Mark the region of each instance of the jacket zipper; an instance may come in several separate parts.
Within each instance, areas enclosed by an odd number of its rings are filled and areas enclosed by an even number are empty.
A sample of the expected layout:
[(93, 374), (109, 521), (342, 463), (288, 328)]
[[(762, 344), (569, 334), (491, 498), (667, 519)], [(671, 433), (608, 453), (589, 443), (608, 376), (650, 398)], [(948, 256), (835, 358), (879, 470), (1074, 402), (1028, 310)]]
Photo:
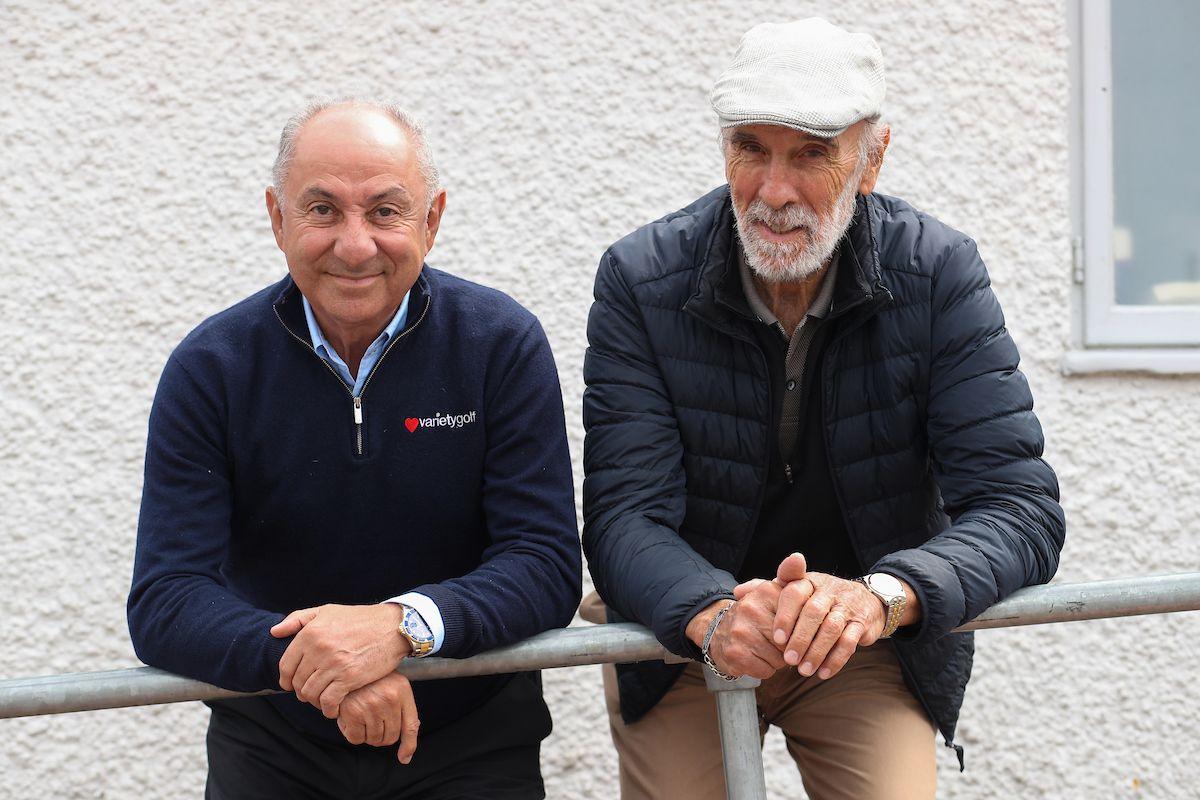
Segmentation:
[(383, 360), (398, 342), (419, 326), (426, 316), (431, 304), (431, 298), (427, 298), (426, 303), (417, 321), (391, 340), (373, 367), (358, 395), (354, 395), (352, 387), (347, 386), (331, 365), (318, 355), (310, 343), (305, 341), (291, 330), (283, 320), (277, 308), (272, 307), (277, 318), (286, 331), (312, 353), (334, 376), (351, 397), (352, 411), (355, 430), (355, 454), (360, 457), (364, 455), (364, 442), (363, 431), (364, 417), (362, 397)]
[[(829, 429), (825, 423), (830, 413), (833, 391), (832, 371), (830, 365), (835, 354), (834, 348), (840, 347), (846, 336), (862, 324), (871, 314), (867, 314), (844, 331), (839, 331), (837, 337), (829, 343), (822, 360), (823, 379), (822, 414), (822, 433), (825, 444), (827, 466), (833, 487), (836, 501), (849, 538), (857, 556), (859, 549), (855, 540), (854, 529), (846, 512), (846, 506), (834, 467), (832, 456), (833, 452)], [(908, 666), (900, 656), (899, 649), (893, 646), (903, 673), (910, 678), (910, 683), (919, 702), (929, 718), (938, 724), (938, 718), (932, 711), (923, 691), (917, 688), (917, 682), (910, 674)], [(963, 748), (946, 737), (942, 730), (945, 745), (957, 753), (961, 772), (963, 767)]]

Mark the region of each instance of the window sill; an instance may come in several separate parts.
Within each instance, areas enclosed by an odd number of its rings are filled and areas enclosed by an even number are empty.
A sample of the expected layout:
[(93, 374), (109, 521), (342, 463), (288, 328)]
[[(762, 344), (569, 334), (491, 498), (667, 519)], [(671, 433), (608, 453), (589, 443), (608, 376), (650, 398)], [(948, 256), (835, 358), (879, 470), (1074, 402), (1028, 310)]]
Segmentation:
[(1060, 363), (1063, 375), (1075, 375), (1105, 373), (1124, 373), (1133, 372), (1166, 375), (1200, 375), (1200, 347), (1189, 349), (1096, 349), (1067, 351)]

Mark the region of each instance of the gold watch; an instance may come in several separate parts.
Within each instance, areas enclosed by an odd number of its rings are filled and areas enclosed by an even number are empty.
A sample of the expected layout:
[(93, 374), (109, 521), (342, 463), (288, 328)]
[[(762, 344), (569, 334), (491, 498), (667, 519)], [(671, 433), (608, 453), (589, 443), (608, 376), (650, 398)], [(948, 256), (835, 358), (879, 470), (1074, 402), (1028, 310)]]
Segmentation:
[(412, 656), (419, 658), (430, 654), (434, 648), (435, 637), (428, 625), (416, 609), (406, 605), (400, 604), (402, 611), (402, 619), (398, 627), (399, 633), (410, 642), (412, 649)]
[(879, 639), (890, 637), (898, 627), (905, 610), (907, 598), (902, 585), (900, 581), (892, 575), (884, 573), (871, 573), (855, 580), (863, 585), (883, 603), (886, 614), (884, 627)]

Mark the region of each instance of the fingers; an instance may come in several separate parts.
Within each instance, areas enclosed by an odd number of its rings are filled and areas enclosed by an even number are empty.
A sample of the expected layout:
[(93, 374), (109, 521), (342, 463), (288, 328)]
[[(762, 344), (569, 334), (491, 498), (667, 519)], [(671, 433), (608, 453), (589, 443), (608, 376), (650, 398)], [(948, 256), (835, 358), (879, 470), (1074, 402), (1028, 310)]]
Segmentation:
[[(279, 662), (280, 686), (285, 691), (293, 691), (297, 683), (296, 678), (296, 672), (303, 660), (304, 654), (303, 648), (297, 646), (294, 641), (285, 651)], [(303, 681), (298, 683), (303, 686)]]
[(737, 585), (733, 588), (733, 593), (736, 600), (741, 600), (761, 584), (767, 582), (763, 579), (759, 578), (755, 578)]
[[(293, 680), (294, 685), (299, 687), (295, 691), (297, 697), (302, 701), (323, 709), (320, 703), (322, 694), (333, 680), (332, 674), (326, 670), (315, 670), (306, 678), (302, 679), (299, 670)], [(335, 707), (335, 714), (326, 716), (333, 718), (337, 716)], [(301, 669), (305, 666), (302, 661)]]
[(301, 629), (317, 615), (317, 608), (309, 608), (291, 612), (280, 622), (273, 626), (270, 630), (271, 635), (277, 638), (285, 638), (296, 635)]
[(385, 714), (372, 713), (368, 713), (364, 719), (365, 737), (363, 743), (374, 746), (381, 746), (385, 744)]
[(804, 604), (793, 628), (783, 654), (784, 662), (794, 666), (800, 664), (802, 654), (806, 653), (811, 642), (832, 606), (832, 600), (825, 594), (814, 591)]
[(769, 641), (770, 626), (774, 616), (774, 601), (762, 594), (779, 590), (768, 582), (762, 582), (761, 591), (734, 605), (718, 628), (710, 652), (721, 671), (736, 675), (747, 675), (761, 679), (768, 678), (784, 665), (779, 649)]
[(806, 578), (798, 580), (787, 584), (781, 591), (773, 625), (773, 640), (776, 645), (781, 647), (787, 642), (790, 635), (793, 631), (801, 611), (814, 592), (813, 583)]
[(416, 749), (420, 722), (410, 685), (405, 680), (404, 689), (401, 699), (402, 715), (402, 726), (400, 734), (400, 745), (397, 752), (398, 760), (403, 764), (409, 764)]
[(338, 726), (344, 737), (349, 743), (357, 745), (365, 743), (366, 737), (366, 728), (362, 721), (357, 718), (352, 718), (348, 716), (343, 718), (338, 718)]
[(781, 563), (777, 571), (777, 579), (783, 583), (787, 583), (805, 578), (807, 574), (807, 566), (805, 557), (801, 553), (797, 552), (786, 557)]
[(331, 680), (322, 690), (316, 700), (307, 700), (304, 696), (300, 698), (319, 706), (325, 716), (331, 719), (337, 717), (339, 707), (346, 696), (350, 693), (346, 684), (338, 680)]
[(851, 621), (846, 626), (841, 636), (825, 658), (817, 672), (818, 679), (825, 680), (838, 673), (845, 665), (856, 650), (865, 632), (865, 627), (859, 621)]
[(799, 673), (806, 677), (814, 674), (830, 650), (843, 634), (849, 620), (846, 614), (846, 609), (839, 605), (834, 605), (825, 616), (805, 653), (799, 666)]
[(390, 746), (395, 744), (399, 741), (402, 727), (401, 720), (394, 718), (390, 715), (385, 715), (383, 719), (383, 731), (382, 741), (379, 742), (378, 746)]

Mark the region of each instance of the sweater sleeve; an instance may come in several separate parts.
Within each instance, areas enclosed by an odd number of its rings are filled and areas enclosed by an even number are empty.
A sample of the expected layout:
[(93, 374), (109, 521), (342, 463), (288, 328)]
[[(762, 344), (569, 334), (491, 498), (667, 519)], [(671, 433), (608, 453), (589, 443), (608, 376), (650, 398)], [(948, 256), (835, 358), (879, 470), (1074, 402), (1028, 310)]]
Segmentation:
[(431, 598), (439, 610), (445, 630), (440, 656), (460, 658), (521, 640), (541, 632), (569, 624), (580, 601), (582, 565), (574, 502), (574, 490), (559, 380), (549, 344), (537, 319), (513, 339), (507, 352), (492, 360), (486, 386), (484, 423), (487, 437), (481, 501), (489, 540), (479, 567), (460, 577), (414, 587), (410, 590)]
[(1055, 474), (1042, 459), (1043, 437), (1027, 382), (1018, 368), (1019, 358), (974, 242), (966, 239), (950, 249), (934, 279), (932, 299), (930, 391), (926, 427), (934, 476), (953, 524), (918, 548), (902, 550), (884, 557), (871, 569), (895, 575), (911, 584), (921, 603), (924, 618), (913, 630), (899, 632), (896, 638), (919, 643), (937, 637), (967, 622), (1020, 587), (1049, 581), (1056, 570), (1066, 531)]
[(196, 381), (175, 354), (167, 361), (151, 411), (132, 586), (127, 605), (128, 624), (136, 654), (148, 665), (238, 691), (278, 689), (278, 662), (290, 639), (274, 639), (268, 631), (283, 615), (254, 607), (229, 589), (220, 571), (230, 544), (232, 503), (230, 473), (225, 451), (226, 421), (218, 389), (210, 382)]
[(589, 346), (584, 362), (585, 392), (583, 406), (585, 430), (584, 546), (590, 570), (601, 598), (624, 618), (649, 626), (664, 646), (679, 655), (696, 659), (700, 651), (685, 636), (685, 628), (698, 611), (719, 598), (732, 597), (733, 575), (710, 564), (677, 534), (687, 509), (682, 442), (669, 393), (658, 366), (635, 300), (611, 252), (600, 263), (588, 325)]

